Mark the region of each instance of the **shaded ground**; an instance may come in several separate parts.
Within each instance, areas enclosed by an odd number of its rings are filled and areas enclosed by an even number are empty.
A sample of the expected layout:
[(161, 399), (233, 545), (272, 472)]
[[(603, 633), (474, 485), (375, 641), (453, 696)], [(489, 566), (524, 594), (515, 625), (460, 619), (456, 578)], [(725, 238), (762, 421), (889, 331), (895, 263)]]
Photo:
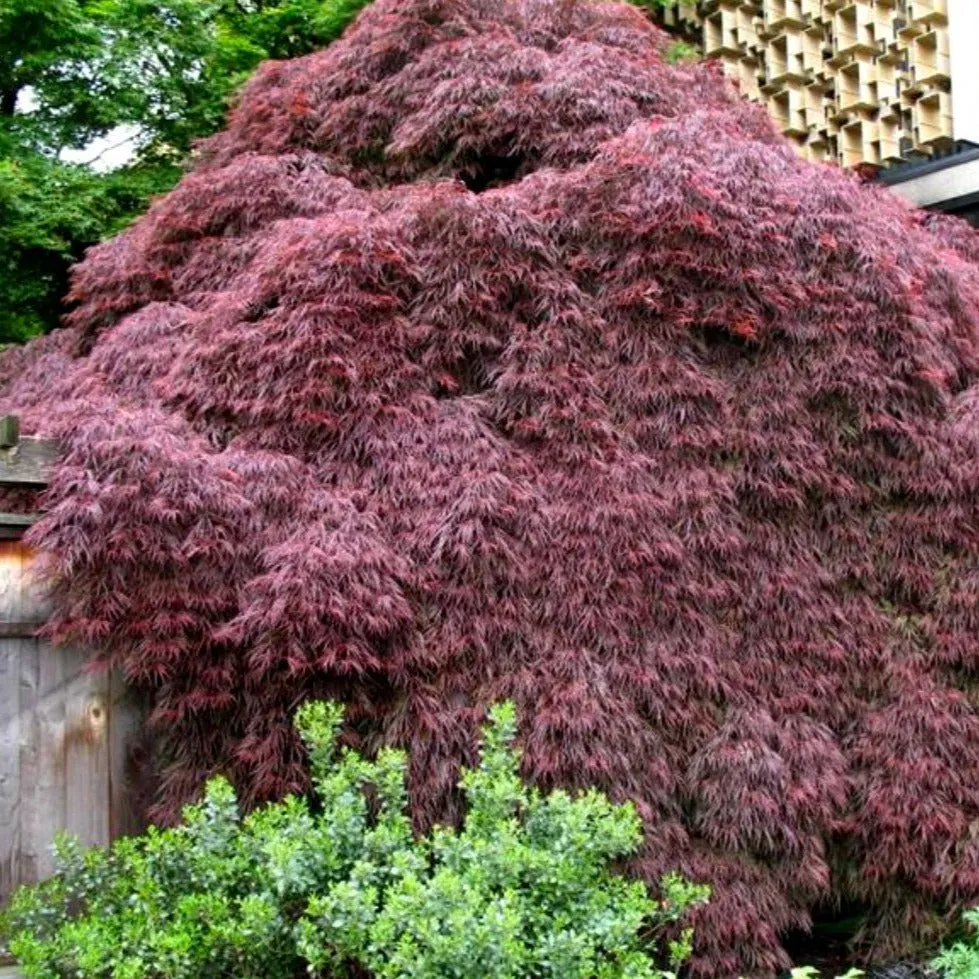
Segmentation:
[(834, 979), (845, 974), (851, 968), (862, 968), (867, 979), (937, 979), (936, 974), (923, 965), (914, 963), (903, 963), (887, 966), (870, 966), (857, 962), (849, 945), (853, 932), (852, 921), (816, 923), (812, 934), (787, 942), (787, 949), (795, 964), (812, 966), (819, 970), (821, 979)]

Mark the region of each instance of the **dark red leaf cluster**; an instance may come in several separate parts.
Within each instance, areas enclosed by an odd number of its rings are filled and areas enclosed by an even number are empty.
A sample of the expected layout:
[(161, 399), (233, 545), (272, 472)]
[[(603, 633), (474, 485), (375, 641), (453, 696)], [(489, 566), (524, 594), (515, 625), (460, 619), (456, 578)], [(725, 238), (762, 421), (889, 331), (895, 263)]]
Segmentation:
[(0, 361), (5, 410), (21, 411), (26, 429), (62, 437), (66, 444), (33, 539), (47, 555), (57, 591), (56, 634), (85, 641), (155, 695), (155, 722), (168, 751), (159, 815), (171, 815), (211, 771), (229, 770), (251, 803), (303, 785), (305, 776), (289, 715), (308, 696), (337, 696), (350, 706), (351, 739), (408, 746), (419, 823), (453, 813), (453, 784), (486, 703), (509, 696), (520, 706), (526, 773), (545, 785), (597, 785), (639, 805), (650, 839), (635, 868), (650, 879), (677, 865), (716, 888), (699, 926), (698, 976), (767, 975), (785, 963), (780, 939), (834, 900), (866, 908), (868, 943), (885, 953), (932, 930), (952, 907), (979, 899), (979, 249), (965, 226), (917, 217), (886, 192), (801, 161), (711, 67), (667, 65), (663, 37), (630, 7), (576, 0), (377, 0), (342, 41), (319, 55), (262, 69), (191, 175), (129, 232), (92, 252), (76, 273), (69, 329)]

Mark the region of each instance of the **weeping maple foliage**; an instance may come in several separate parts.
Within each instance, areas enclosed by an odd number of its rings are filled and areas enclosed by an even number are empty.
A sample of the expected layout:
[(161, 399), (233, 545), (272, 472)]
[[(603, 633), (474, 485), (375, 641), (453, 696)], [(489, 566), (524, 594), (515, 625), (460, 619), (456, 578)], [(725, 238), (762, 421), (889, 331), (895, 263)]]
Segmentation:
[(164, 759), (156, 817), (166, 820), (215, 771), (229, 772), (251, 804), (306, 785), (290, 716), (304, 699), (329, 696), (347, 704), (350, 740), (368, 749), (392, 742), (410, 749), (414, 814), (420, 826), (456, 813), (455, 781), (489, 702), (511, 697), (519, 706), (525, 773), (543, 786), (595, 786), (639, 806), (648, 840), (633, 869), (651, 881), (677, 866), (715, 891), (698, 924), (697, 976), (769, 975), (787, 962), (782, 939), (809, 926), (814, 908), (844, 904), (865, 911), (865, 947), (886, 956), (938, 931), (951, 908), (979, 898), (979, 244), (963, 224), (916, 216), (894, 197), (833, 169), (805, 164), (712, 66), (667, 64), (666, 37), (629, 6), (577, 0), (379, 0), (325, 53), (263, 67), (244, 92), (226, 130), (203, 146), (196, 169), (131, 230), (92, 251), (76, 272), (68, 328), (0, 359), (3, 410), (20, 412), (25, 430), (64, 440), (33, 541), (44, 555), (55, 595), (54, 637), (84, 643), (154, 697), (153, 725)]

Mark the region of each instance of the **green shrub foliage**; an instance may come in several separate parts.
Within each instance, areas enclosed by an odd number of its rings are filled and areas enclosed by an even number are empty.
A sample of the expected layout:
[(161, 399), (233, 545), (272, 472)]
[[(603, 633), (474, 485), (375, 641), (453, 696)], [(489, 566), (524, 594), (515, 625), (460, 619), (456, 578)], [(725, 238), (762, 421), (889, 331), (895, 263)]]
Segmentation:
[(979, 909), (973, 909), (962, 915), (967, 932), (960, 940), (945, 948), (932, 964), (944, 979), (976, 979), (979, 975)]
[(527, 788), (519, 778), (513, 705), (493, 708), (477, 766), (463, 772), (461, 784), (468, 808), (462, 828), (442, 827), (416, 838), (407, 810), (405, 753), (385, 748), (373, 762), (336, 745), (343, 709), (317, 701), (300, 709), (296, 720), (310, 756), (315, 788), (311, 801), (295, 795), (242, 817), (233, 788), (222, 777), (209, 782), (202, 802), (188, 807), (182, 825), (117, 842), (110, 851), (82, 851), (75, 841), (58, 841), (59, 873), (50, 881), (19, 892), (7, 913), (3, 931), (29, 979), (218, 979), (276, 979), (301, 975), (433, 979), (453, 977), (587, 979), (658, 979), (690, 953), (690, 932), (684, 931), (657, 957), (653, 940), (663, 926), (676, 923), (685, 909), (706, 899), (706, 889), (674, 877), (664, 879), (662, 899), (652, 899), (643, 883), (622, 878), (611, 869), (615, 860), (635, 852), (641, 841), (641, 823), (632, 805), (615, 805), (594, 789), (574, 797), (560, 790), (546, 794)]

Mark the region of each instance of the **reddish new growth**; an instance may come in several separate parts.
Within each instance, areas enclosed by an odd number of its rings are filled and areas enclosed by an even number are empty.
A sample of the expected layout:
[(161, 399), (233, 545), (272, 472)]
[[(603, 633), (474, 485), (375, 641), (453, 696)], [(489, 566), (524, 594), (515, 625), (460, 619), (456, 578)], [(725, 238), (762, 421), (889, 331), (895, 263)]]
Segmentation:
[(337, 696), (349, 705), (350, 738), (409, 747), (419, 824), (453, 813), (453, 784), (486, 704), (510, 696), (520, 706), (526, 773), (544, 785), (596, 785), (637, 803), (648, 824), (648, 846), (634, 867), (650, 879), (675, 866), (716, 887), (699, 927), (698, 976), (766, 975), (785, 963), (780, 938), (807, 925), (814, 906), (840, 901), (866, 908), (868, 945), (884, 955), (928, 933), (952, 905), (979, 900), (979, 273), (973, 233), (914, 217), (897, 199), (833, 170), (805, 164), (710, 66), (670, 67), (662, 57), (666, 39), (630, 7), (571, 0), (377, 0), (342, 41), (320, 55), (263, 67), (191, 175), (127, 234), (94, 250), (76, 273), (69, 329), (4, 357), (5, 409), (21, 412), (27, 430), (63, 437), (66, 447), (33, 539), (50, 557), (57, 590), (56, 634), (88, 643), (137, 684), (152, 688), (167, 755), (159, 814), (166, 817), (215, 770), (229, 770), (252, 803), (305, 784), (289, 715), (307, 697)]

